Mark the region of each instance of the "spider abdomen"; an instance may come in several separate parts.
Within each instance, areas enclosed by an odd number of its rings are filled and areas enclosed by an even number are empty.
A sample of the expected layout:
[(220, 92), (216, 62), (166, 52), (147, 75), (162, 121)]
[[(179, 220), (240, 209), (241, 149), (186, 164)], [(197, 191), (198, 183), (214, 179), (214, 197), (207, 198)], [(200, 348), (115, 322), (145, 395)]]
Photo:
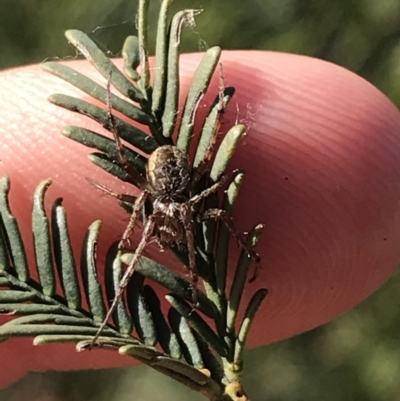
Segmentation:
[(182, 223), (180, 204), (172, 201), (163, 202), (163, 201), (159, 199), (154, 202), (154, 208), (153, 215), (156, 221), (154, 234), (157, 239), (160, 246), (165, 249), (172, 243), (180, 244), (181, 243), (186, 242), (184, 227)]
[(156, 196), (182, 194), (188, 186), (190, 179), (190, 164), (187, 155), (174, 146), (167, 145), (157, 148), (151, 155), (147, 164), (147, 175), (148, 181)]

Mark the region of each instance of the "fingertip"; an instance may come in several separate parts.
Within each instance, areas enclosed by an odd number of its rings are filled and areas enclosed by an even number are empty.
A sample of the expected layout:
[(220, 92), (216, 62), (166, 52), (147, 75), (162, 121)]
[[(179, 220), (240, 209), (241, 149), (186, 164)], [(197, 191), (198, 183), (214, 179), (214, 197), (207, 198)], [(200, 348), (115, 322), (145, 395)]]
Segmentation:
[[(333, 64), (301, 56), (267, 52), (225, 52), (222, 58), (225, 83), (236, 87), (236, 95), (223, 119), (227, 128), (237, 121), (248, 125), (247, 136), (242, 140), (231, 167), (245, 168), (247, 172), (235, 213), (235, 222), (243, 232), (260, 222), (267, 224), (258, 250), (262, 258), (262, 270), (250, 289), (268, 287), (269, 294), (256, 319), (250, 340), (252, 346), (279, 340), (320, 325), (360, 302), (380, 285), (394, 270), (399, 263), (400, 213), (397, 208), (400, 195), (400, 170), (396, 168), (400, 146), (400, 117), (396, 108), (382, 93), (358, 76)], [(113, 199), (101, 195), (85, 181), (87, 176), (121, 192), (133, 190), (129, 185), (122, 184), (88, 162), (86, 148), (61, 136), (60, 131), (65, 125), (77, 125), (103, 133), (96, 122), (47, 103), (48, 94), (59, 92), (91, 99), (64, 82), (34, 67), (8, 72), (2, 94), (4, 101), (2, 155), (4, 172), (12, 178), (12, 207), (30, 235), (30, 209), (25, 206), (40, 180), (51, 176), (55, 181), (48, 197), (64, 196), (72, 231), (75, 250), (79, 253), (83, 236), (89, 224), (99, 217), (106, 221), (101, 233), (104, 246), (118, 239), (126, 225), (125, 216)], [(182, 92), (187, 91), (201, 54), (181, 56)], [(93, 74), (86, 62), (76, 61), (69, 65), (86, 73)], [(213, 100), (218, 90), (217, 74), (205, 102)], [(77, 366), (85, 366), (84, 358), (77, 358)]]
[(257, 52), (234, 54), (227, 52), (223, 61), (227, 81), (237, 87), (238, 120), (247, 122), (248, 134), (235, 154), (234, 167), (245, 167), (247, 172), (235, 216), (238, 226), (246, 228), (259, 221), (267, 222), (267, 228), (259, 247), (264, 266), (261, 272), (261, 280), (271, 290), (262, 312), (268, 324), (280, 329), (267, 335), (271, 341), (315, 327), (356, 305), (378, 288), (394, 271), (400, 260), (400, 254), (397, 241), (400, 236), (400, 217), (397, 205), (400, 197), (400, 170), (396, 167), (400, 150), (400, 115), (396, 107), (377, 89), (360, 77), (336, 65), (307, 57), (279, 53)]

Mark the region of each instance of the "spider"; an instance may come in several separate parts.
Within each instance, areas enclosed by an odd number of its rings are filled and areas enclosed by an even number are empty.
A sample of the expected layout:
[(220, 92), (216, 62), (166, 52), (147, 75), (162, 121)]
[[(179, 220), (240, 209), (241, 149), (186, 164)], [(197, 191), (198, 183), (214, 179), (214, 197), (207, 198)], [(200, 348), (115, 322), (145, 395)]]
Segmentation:
[(193, 306), (197, 305), (197, 291), (198, 277), (195, 258), (194, 229), (193, 225), (194, 221), (200, 222), (210, 219), (220, 220), (224, 223), (240, 245), (258, 265), (260, 261), (259, 255), (247, 244), (245, 239), (236, 229), (232, 219), (223, 209), (213, 208), (201, 212), (193, 213), (193, 206), (197, 205), (210, 195), (216, 192), (229, 180), (229, 176), (223, 175), (218, 181), (194, 196), (190, 197), (189, 192), (205, 171), (214, 154), (214, 145), (219, 132), (221, 116), (224, 111), (223, 95), (225, 87), (219, 94), (219, 116), (209, 146), (203, 159), (196, 170), (192, 169), (188, 156), (175, 146), (171, 145), (164, 145), (157, 148), (149, 157), (146, 168), (146, 179), (127, 161), (112, 113), (110, 101), (108, 100), (109, 122), (115, 141), (121, 165), (125, 170), (135, 181), (142, 192), (136, 199), (129, 195), (116, 193), (98, 183), (90, 181), (98, 188), (121, 201), (133, 203), (133, 209), (126, 229), (119, 243), (119, 250), (127, 249), (130, 242), (129, 238), (138, 219), (143, 215), (143, 230), (141, 239), (136, 248), (133, 256), (122, 278), (118, 289), (104, 320), (92, 342), (94, 345), (117, 306), (119, 300), (122, 296), (146, 245), (155, 240), (162, 250), (177, 246), (186, 245), (188, 253), (188, 267), (191, 279)]

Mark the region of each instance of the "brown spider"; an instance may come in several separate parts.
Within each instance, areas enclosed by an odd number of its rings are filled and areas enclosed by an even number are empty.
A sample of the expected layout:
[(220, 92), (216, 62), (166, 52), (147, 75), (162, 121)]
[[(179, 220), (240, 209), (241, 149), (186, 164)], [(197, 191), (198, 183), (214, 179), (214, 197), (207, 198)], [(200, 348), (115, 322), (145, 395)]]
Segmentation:
[[(105, 327), (125, 289), (132, 275), (146, 245), (155, 240), (162, 250), (186, 243), (193, 295), (192, 302), (195, 307), (197, 303), (197, 289), (198, 277), (195, 256), (195, 248), (193, 226), (193, 206), (201, 202), (210, 195), (218, 191), (227, 181), (229, 177), (223, 175), (220, 180), (192, 197), (188, 195), (193, 186), (207, 169), (208, 165), (214, 154), (214, 145), (220, 126), (219, 118), (206, 153), (198, 168), (193, 172), (188, 156), (175, 146), (169, 145), (160, 146), (149, 157), (146, 169), (147, 180), (129, 163), (125, 155), (112, 113), (111, 105), (109, 101), (109, 124), (112, 130), (116, 144), (121, 165), (136, 182), (142, 192), (134, 201), (132, 196), (124, 194), (118, 194), (97, 183), (91, 182), (99, 189), (120, 200), (133, 204), (133, 209), (126, 229), (119, 244), (119, 249), (126, 249), (129, 244), (129, 238), (138, 219), (143, 216), (143, 230), (142, 237), (129, 264), (126, 269), (112, 303), (105, 318), (92, 342), (93, 345)], [(245, 238), (236, 230), (232, 219), (223, 209), (213, 208), (202, 212), (196, 213), (195, 220), (199, 222), (209, 219), (221, 220), (243, 248), (258, 265), (261, 257), (246, 242)], [(220, 95), (220, 115), (224, 112), (222, 97), (223, 91)], [(147, 206), (149, 201), (151, 205), (151, 211)]]

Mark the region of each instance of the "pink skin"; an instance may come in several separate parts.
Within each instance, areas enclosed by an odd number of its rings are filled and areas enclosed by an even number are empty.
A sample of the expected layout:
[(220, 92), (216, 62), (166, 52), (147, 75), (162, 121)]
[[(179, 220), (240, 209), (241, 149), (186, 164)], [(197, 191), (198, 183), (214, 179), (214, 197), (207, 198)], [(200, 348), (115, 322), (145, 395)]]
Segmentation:
[[(400, 171), (398, 164), (400, 149), (400, 114), (394, 105), (372, 85), (343, 68), (321, 61), (301, 56), (267, 52), (224, 52), (223, 63), (227, 85), (235, 85), (237, 92), (225, 119), (232, 124), (236, 119), (249, 125), (248, 135), (242, 141), (231, 167), (246, 168), (247, 174), (235, 215), (236, 225), (243, 230), (249, 230), (255, 223), (262, 222), (267, 226), (258, 249), (263, 259), (259, 279), (248, 288), (247, 298), (262, 285), (270, 291), (251, 331), (249, 346), (257, 346), (286, 338), (321, 325), (356, 305), (372, 293), (390, 276), (400, 261)], [(41, 180), (50, 177), (55, 180), (48, 194), (49, 203), (59, 196), (63, 197), (77, 256), (87, 227), (94, 219), (103, 219), (100, 249), (121, 237), (128, 218), (113, 200), (89, 185), (84, 177), (89, 177), (120, 192), (134, 193), (134, 187), (121, 183), (87, 161), (87, 148), (63, 137), (60, 133), (62, 127), (73, 124), (104, 133), (94, 121), (49, 104), (45, 99), (52, 93), (66, 93), (89, 98), (62, 81), (40, 70), (37, 65), (2, 72), (1, 79), (0, 171), (11, 178), (11, 205), (26, 239), (30, 240), (30, 204), (33, 191)], [(0, 369), (0, 386), (6, 386), (29, 371), (64, 370), (122, 366), (134, 363), (132, 359), (104, 351), (75, 353), (73, 345), (53, 345), (42, 348), (32, 346), (32, 339), (17, 339), (0, 344)], [(182, 88), (186, 91), (200, 55), (186, 55), (181, 58)], [(147, 253), (185, 275), (182, 266), (169, 255), (150, 247)], [(93, 73), (86, 62), (75, 61), (68, 64), (86, 73)], [(239, 252), (233, 243), (232, 262)], [(102, 251), (99, 255), (100, 266), (104, 256)], [(214, 90), (219, 85), (215, 77)]]

